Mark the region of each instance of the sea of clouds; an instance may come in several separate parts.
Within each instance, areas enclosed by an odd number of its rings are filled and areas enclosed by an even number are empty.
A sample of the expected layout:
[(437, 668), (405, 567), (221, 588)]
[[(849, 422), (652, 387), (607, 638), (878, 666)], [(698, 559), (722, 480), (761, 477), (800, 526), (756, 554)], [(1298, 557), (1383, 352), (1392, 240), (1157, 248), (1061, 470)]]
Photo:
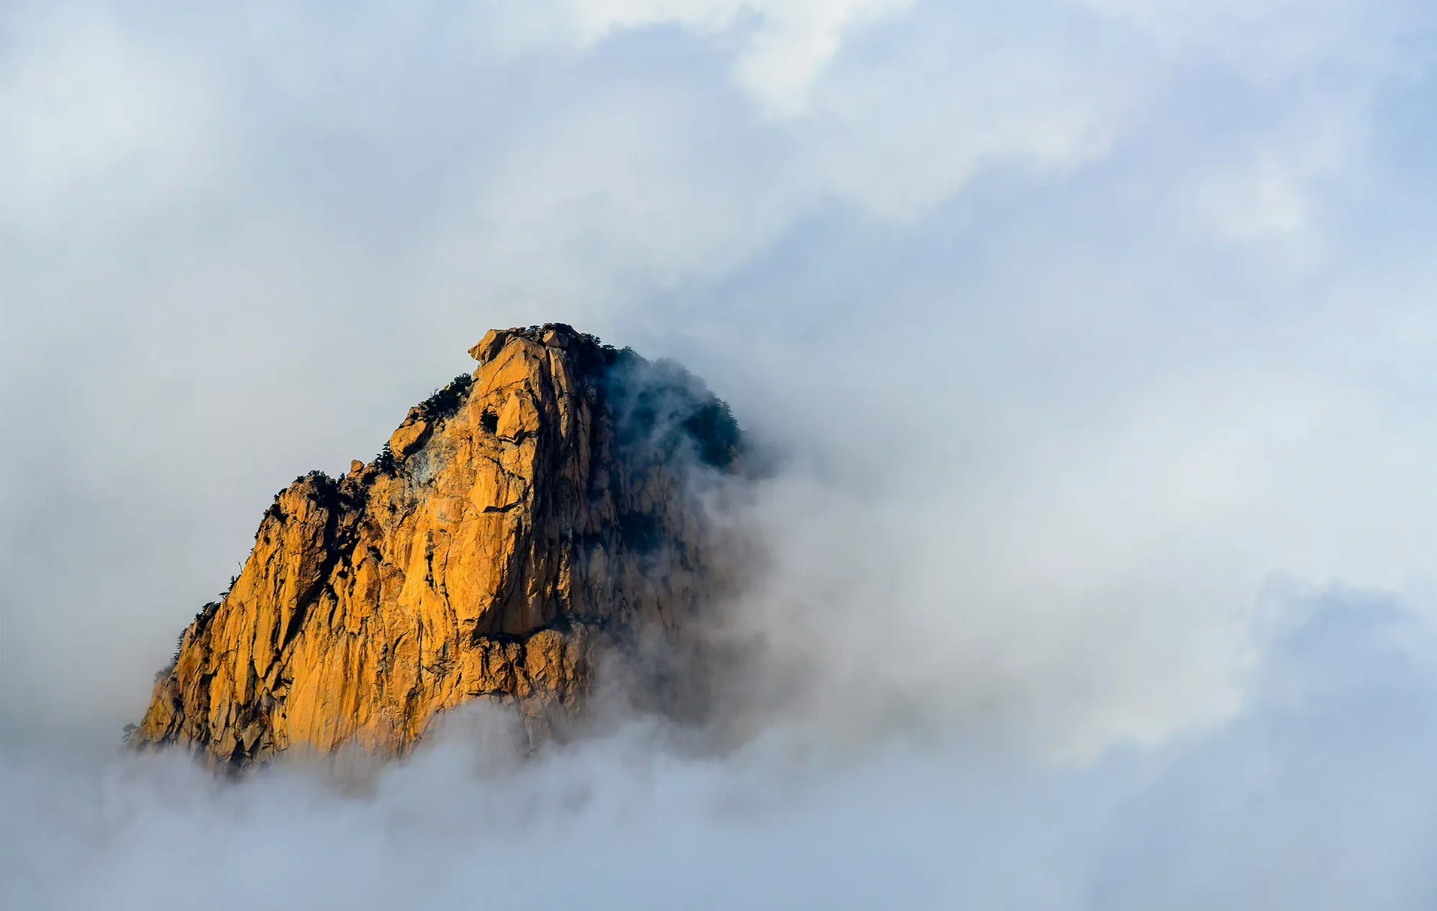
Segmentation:
[[(610, 0), (603, 2), (16, 2), (0, 8), (0, 400), (5, 426), (0, 504), (0, 905), (29, 908), (319, 907), (772, 907), (1426, 909), (1437, 906), (1437, 214), (1437, 8), (1420, 0), (1020, 0), (1013, 2)], [(489, 328), (554, 320), (684, 363), (729, 401), (748, 432), (783, 457), (738, 517), (767, 554), (733, 621), (764, 646), (745, 693), (747, 743), (723, 755), (695, 754), (647, 719), (516, 765), (506, 759), (505, 718), (466, 714), (411, 761), (346, 787), (293, 768), (222, 786), (176, 757), (125, 757), (117, 747), (181, 627), (236, 572), (267, 498), (297, 474), (371, 457), (409, 406), (472, 365), (462, 353)]]

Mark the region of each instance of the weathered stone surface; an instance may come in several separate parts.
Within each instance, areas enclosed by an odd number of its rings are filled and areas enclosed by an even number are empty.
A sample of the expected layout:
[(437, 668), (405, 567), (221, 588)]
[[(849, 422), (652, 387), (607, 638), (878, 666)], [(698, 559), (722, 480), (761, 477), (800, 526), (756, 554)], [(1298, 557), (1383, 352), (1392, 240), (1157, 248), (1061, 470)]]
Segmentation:
[(404, 753), (441, 712), (485, 697), (518, 706), (536, 739), (583, 710), (604, 654), (642, 654), (642, 643), (659, 642), (671, 660), (649, 679), (666, 681), (652, 702), (678, 711), (684, 695), (701, 692), (700, 668), (681, 657), (696, 654), (686, 636), (719, 589), (710, 535), (694, 490), (733, 466), (740, 438), (727, 408), (682, 370), (605, 346), (567, 326), (490, 331), (470, 352), (481, 365), (411, 411), (377, 459), (336, 480), (314, 472), (281, 491), (262, 519), (251, 554), (227, 595), (204, 608), (183, 634), (174, 665), (159, 676), (149, 709), (131, 738), (139, 746), (177, 743), (202, 752), (216, 767), (237, 768), (289, 751), (328, 753), (352, 744), (385, 756)]

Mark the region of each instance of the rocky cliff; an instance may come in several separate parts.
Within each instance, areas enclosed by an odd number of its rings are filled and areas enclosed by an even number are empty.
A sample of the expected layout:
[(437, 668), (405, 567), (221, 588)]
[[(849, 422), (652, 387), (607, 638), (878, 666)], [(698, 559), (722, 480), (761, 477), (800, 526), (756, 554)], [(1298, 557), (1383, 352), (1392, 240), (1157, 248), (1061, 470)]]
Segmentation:
[(728, 408), (682, 369), (604, 345), (560, 323), (490, 332), (469, 352), (481, 365), (411, 410), (377, 458), (337, 479), (313, 471), (279, 493), (262, 518), (250, 556), (222, 599), (206, 605), (182, 634), (173, 665), (160, 672), (148, 712), (129, 736), (138, 747), (175, 743), (203, 753), (214, 767), (237, 769), (290, 750), (329, 753), (348, 743), (382, 755), (399, 755), (417, 741), (440, 713), (472, 700), (489, 699), (517, 706), (533, 739), (545, 737), (583, 711), (605, 667), (627, 667), (656, 709), (689, 712), (702, 700), (702, 663), (692, 631), (722, 586), (711, 532), (699, 503), (705, 484), (734, 469), (742, 440)]

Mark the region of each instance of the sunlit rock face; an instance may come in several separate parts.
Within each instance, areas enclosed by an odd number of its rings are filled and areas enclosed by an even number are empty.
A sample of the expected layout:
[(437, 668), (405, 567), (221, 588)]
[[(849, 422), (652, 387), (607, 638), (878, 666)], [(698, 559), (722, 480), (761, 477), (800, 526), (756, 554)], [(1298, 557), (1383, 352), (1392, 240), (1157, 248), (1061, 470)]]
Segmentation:
[(317, 472), (297, 479), (264, 512), (249, 559), (223, 599), (205, 606), (181, 636), (174, 664), (159, 675), (148, 712), (129, 736), (137, 747), (176, 743), (200, 753), (217, 768), (238, 769), (288, 751), (327, 754), (349, 745), (383, 756), (400, 756), (448, 709), (486, 698), (517, 707), (532, 741), (550, 737), (584, 714), (605, 674), (619, 667), (651, 708), (679, 715), (703, 711), (705, 663), (697, 632), (726, 585), (718, 541), (700, 501), (737, 468), (742, 439), (728, 408), (680, 368), (607, 346), (560, 323), (491, 332), (469, 352), (481, 365), (411, 410), (378, 457), (336, 480)]

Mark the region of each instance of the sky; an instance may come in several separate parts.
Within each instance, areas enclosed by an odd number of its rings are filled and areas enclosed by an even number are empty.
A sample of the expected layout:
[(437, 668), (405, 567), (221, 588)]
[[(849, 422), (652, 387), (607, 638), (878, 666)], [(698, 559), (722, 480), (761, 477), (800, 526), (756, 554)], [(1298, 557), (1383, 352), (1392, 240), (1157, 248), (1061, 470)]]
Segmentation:
[[(364, 907), (732, 906), (1043, 908), (1432, 908), (1437, 892), (1437, 191), (1437, 6), (1417, 0), (947, 0), (595, 0), (591, 2), (13, 2), (0, 9), (0, 461), (0, 806), (0, 891), (26, 907), (176, 907), (263, 868), (297, 897)], [(770, 557), (734, 615), (768, 643), (757, 685), (784, 689), (753, 721), (751, 744), (723, 759), (676, 755), (646, 722), (520, 768), (477, 762), (474, 732), (445, 742), (356, 797), (290, 772), (227, 790), (167, 761), (137, 762), (114, 751), (185, 622), (239, 569), (264, 504), (296, 474), (371, 458), (410, 405), (473, 365), (464, 352), (491, 327), (558, 321), (692, 368), (783, 461), (739, 517)]]

